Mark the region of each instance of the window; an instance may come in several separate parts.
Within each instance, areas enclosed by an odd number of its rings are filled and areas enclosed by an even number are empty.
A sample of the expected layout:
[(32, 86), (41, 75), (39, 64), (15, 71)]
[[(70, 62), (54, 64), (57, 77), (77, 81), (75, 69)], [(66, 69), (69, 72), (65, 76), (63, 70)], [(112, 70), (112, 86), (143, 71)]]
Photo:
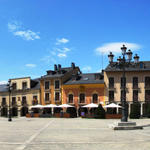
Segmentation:
[(2, 98), (2, 106), (5, 105), (6, 105), (6, 98)]
[(26, 97), (27, 96), (23, 96), (22, 99), (22, 105), (26, 105), (27, 104)]
[(68, 103), (73, 103), (73, 94), (69, 94), (68, 97)]
[(138, 90), (133, 90), (133, 102), (138, 102)]
[(85, 103), (85, 94), (83, 93), (81, 93), (79, 97), (79, 103)]
[(114, 79), (115, 78), (111, 77), (109, 79), (109, 88), (114, 88)]
[(50, 99), (49, 93), (45, 93), (45, 101), (49, 101)]
[(22, 89), (27, 89), (27, 82), (23, 82), (22, 85)]
[(150, 88), (150, 77), (145, 77), (145, 86), (146, 88)]
[(59, 92), (55, 92), (55, 101), (59, 101), (60, 99), (60, 93)]
[(109, 91), (109, 102), (113, 102), (114, 100), (114, 91)]
[(133, 77), (133, 88), (138, 88), (138, 77)]
[(121, 90), (121, 101), (125, 99), (126, 101), (126, 91)]
[(55, 89), (59, 89), (60, 87), (59, 80), (56, 80), (55, 83)]
[(45, 88), (46, 90), (49, 89), (50, 84), (49, 81), (45, 81)]
[(126, 78), (123, 78), (122, 76), (121, 81), (121, 87), (122, 89), (125, 85), (126, 88)]
[(145, 100), (146, 102), (150, 102), (150, 90), (145, 90)]
[(33, 105), (37, 105), (38, 104), (37, 95), (34, 95), (33, 98), (33, 102), (32, 103)]
[(17, 84), (16, 83), (12, 83), (12, 89), (15, 90), (17, 89)]
[(16, 105), (17, 104), (16, 99), (16, 97), (12, 97), (12, 105)]
[(93, 103), (98, 103), (98, 94), (93, 94), (92, 99), (93, 99)]

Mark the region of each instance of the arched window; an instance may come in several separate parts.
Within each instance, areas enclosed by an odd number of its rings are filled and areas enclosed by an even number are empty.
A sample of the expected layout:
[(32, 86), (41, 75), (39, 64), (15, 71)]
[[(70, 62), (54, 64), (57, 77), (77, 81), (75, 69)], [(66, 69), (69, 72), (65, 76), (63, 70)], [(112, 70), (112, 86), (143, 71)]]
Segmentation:
[(98, 103), (98, 94), (94, 93), (96, 94), (93, 94), (92, 100), (93, 98), (93, 103)]
[(85, 94), (83, 93), (81, 93), (79, 97), (79, 103), (85, 103)]
[(69, 94), (68, 97), (68, 103), (73, 103), (73, 94)]

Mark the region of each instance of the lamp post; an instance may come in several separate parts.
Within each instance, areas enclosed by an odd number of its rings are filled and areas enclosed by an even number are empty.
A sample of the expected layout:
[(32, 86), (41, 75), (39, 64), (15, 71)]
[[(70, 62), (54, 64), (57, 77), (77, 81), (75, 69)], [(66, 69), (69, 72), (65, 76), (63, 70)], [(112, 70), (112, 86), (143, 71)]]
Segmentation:
[[(123, 89), (122, 92), (122, 96), (121, 100), (122, 106), (122, 115), (121, 122), (127, 122), (128, 120), (127, 108), (126, 105), (127, 107), (126, 98), (126, 81), (125, 74), (126, 70), (125, 70), (127, 66), (129, 66), (132, 59), (132, 54), (131, 50), (127, 50), (129, 51), (127, 52), (126, 53), (127, 47), (126, 48), (124, 44), (121, 48), (122, 54), (122, 58), (120, 55), (119, 58), (117, 60), (117, 62), (118, 60), (117, 65), (119, 65), (119, 68), (122, 69), (123, 73), (122, 78), (122, 86), (123, 84), (122, 89)], [(111, 51), (110, 54), (108, 56), (110, 64), (113, 62), (113, 58), (114, 56)], [(127, 60), (126, 58), (127, 55)]]
[(11, 87), (10, 83), (11, 85), (10, 81), (9, 79), (8, 83), (9, 82), (8, 86), (9, 96), (9, 107), (7, 108), (9, 108), (8, 112), (9, 110), (8, 121), (12, 121), (12, 118), (10, 104), (11, 106), (10, 97), (12, 85)]
[(127, 110), (125, 109), (127, 109), (126, 104), (126, 85), (125, 81), (126, 83), (125, 78), (126, 80), (125, 76), (125, 72), (126, 58), (125, 60), (126, 50), (127, 48), (125, 46), (124, 44), (123, 47), (121, 47), (123, 58), (119, 60), (122, 60), (118, 63), (121, 63), (123, 71), (123, 77), (122, 75), (123, 83), (123, 90), (122, 94), (123, 94), (121, 101), (122, 105), (122, 115), (121, 122), (127, 122), (128, 120)]

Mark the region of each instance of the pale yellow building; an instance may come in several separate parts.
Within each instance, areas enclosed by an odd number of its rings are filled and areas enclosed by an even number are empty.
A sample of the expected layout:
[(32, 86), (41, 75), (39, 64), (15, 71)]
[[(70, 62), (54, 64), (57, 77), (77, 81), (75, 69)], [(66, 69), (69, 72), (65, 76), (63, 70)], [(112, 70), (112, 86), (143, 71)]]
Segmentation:
[[(126, 100), (129, 106), (128, 109), (130, 114), (131, 104), (135, 102), (139, 102), (141, 105), (141, 114), (142, 116), (145, 110), (144, 107), (144, 105), (142, 104), (150, 102), (150, 61), (141, 61), (135, 62), (136, 61), (129, 63), (128, 66), (125, 67), (125, 83), (126, 95), (125, 93)], [(123, 95), (123, 70), (120, 68), (118, 63), (116, 62), (111, 62), (106, 68), (104, 72), (105, 92), (105, 100), (106, 104), (109, 103), (114, 102), (118, 104), (121, 104), (121, 100)]]
[[(1, 116), (7, 116), (8, 112), (8, 106), (10, 105), (11, 108), (12, 112), (12, 116), (25, 116), (28, 111), (30, 106), (36, 104), (40, 103), (40, 83), (39, 79), (35, 79), (33, 80), (29, 77), (22, 77), (24, 78), (20, 78), (10, 79), (10, 82), (11, 92), (9, 92), (9, 86), (5, 84), (4, 85), (0, 85), (0, 96)], [(10, 104), (9, 103), (9, 93), (10, 95)]]

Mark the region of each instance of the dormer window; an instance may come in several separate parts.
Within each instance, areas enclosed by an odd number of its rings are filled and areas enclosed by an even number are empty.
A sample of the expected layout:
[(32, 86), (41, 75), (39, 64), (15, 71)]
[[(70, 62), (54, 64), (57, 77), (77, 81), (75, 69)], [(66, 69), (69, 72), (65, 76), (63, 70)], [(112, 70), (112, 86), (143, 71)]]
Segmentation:
[(27, 89), (27, 82), (22, 82), (22, 89)]

